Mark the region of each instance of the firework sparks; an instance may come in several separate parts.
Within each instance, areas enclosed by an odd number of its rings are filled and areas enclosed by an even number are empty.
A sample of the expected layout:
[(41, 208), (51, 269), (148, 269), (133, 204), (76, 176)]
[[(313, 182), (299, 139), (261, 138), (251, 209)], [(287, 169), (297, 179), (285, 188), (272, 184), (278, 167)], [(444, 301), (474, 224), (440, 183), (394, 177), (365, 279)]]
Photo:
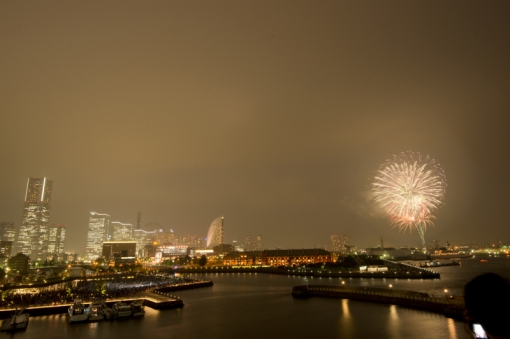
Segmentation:
[(392, 221), (393, 226), (405, 231), (415, 229), (419, 232), (424, 248), (425, 246), (424, 233), (427, 226), (432, 224), (433, 212), (443, 204), (446, 187), (446, 180), (443, 169), (427, 156), (423, 157), (418, 153), (407, 151), (385, 162), (379, 169), (372, 185), (372, 191), (376, 202), (389, 216)]

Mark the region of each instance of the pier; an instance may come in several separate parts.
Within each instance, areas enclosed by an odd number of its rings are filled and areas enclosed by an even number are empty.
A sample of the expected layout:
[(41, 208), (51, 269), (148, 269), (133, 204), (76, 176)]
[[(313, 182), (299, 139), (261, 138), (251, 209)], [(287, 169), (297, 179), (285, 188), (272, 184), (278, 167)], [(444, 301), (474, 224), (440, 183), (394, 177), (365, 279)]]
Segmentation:
[(298, 298), (306, 298), (315, 296), (322, 297), (337, 298), (390, 304), (427, 311), (444, 314), (448, 318), (463, 319), (463, 313), (465, 308), (463, 297), (457, 297), (453, 299), (445, 297), (440, 298), (436, 297), (432, 297), (425, 293), (413, 291), (378, 288), (342, 286), (318, 285), (302, 285), (293, 287), (292, 292), (293, 297)]

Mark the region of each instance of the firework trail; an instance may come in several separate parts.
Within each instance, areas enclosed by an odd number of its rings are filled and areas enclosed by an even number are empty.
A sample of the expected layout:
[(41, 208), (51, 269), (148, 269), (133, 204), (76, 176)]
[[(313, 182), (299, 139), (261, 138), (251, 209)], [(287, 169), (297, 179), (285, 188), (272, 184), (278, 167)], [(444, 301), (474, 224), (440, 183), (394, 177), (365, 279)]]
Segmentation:
[(379, 169), (372, 185), (372, 191), (376, 202), (389, 216), (392, 221), (392, 225), (403, 231), (417, 229), (425, 249), (425, 243), (424, 234), (427, 226), (432, 225), (433, 213), (443, 203), (446, 187), (446, 180), (444, 172), (440, 166), (427, 156), (423, 157), (420, 153), (414, 153), (410, 151), (394, 156), (383, 164)]

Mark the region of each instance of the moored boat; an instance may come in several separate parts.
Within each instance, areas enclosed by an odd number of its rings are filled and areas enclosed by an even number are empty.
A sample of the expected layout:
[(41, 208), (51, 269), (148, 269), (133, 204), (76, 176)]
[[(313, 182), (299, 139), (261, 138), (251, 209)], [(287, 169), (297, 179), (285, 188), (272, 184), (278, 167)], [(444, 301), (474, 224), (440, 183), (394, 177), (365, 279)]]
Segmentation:
[(112, 310), (113, 318), (117, 318), (128, 317), (132, 315), (132, 313), (131, 306), (123, 302), (117, 302), (112, 306)]
[(89, 317), (88, 311), (82, 303), (81, 300), (76, 299), (73, 304), (68, 310), (67, 316), (69, 323), (72, 323), (84, 321), (88, 320), (88, 315)]
[(102, 320), (104, 319), (103, 306), (101, 302), (99, 301), (95, 301), (90, 304), (89, 309), (88, 320), (91, 321), (97, 321)]
[(0, 331), (9, 331), (26, 330), (26, 329), (28, 325), (29, 318), (29, 314), (25, 313), (21, 313), (26, 309), (24, 308), (18, 311), (17, 309), (16, 309), (12, 317), (3, 321), (1, 327), (0, 326)]
[(130, 304), (131, 308), (132, 314), (134, 317), (140, 317), (145, 315), (143, 300), (135, 300)]
[(113, 317), (112, 309), (107, 306), (104, 300), (102, 301), (101, 302), (102, 308), (102, 312), (104, 316), (104, 319), (109, 320), (111, 320)]

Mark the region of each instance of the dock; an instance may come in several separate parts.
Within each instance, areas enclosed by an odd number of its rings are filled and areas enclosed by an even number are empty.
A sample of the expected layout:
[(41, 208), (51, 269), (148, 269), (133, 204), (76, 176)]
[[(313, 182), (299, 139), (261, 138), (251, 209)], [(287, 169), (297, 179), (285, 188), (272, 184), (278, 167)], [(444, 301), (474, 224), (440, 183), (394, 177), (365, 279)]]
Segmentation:
[(395, 305), (438, 313), (445, 315), (446, 317), (463, 320), (463, 313), (465, 309), (464, 300), (462, 297), (456, 297), (452, 300), (449, 296), (441, 297), (433, 297), (425, 293), (413, 291), (363, 287), (338, 286), (322, 285), (301, 285), (293, 287), (292, 292), (292, 296), (296, 298), (306, 298), (316, 296), (321, 297), (338, 298), (354, 300), (374, 302)]

